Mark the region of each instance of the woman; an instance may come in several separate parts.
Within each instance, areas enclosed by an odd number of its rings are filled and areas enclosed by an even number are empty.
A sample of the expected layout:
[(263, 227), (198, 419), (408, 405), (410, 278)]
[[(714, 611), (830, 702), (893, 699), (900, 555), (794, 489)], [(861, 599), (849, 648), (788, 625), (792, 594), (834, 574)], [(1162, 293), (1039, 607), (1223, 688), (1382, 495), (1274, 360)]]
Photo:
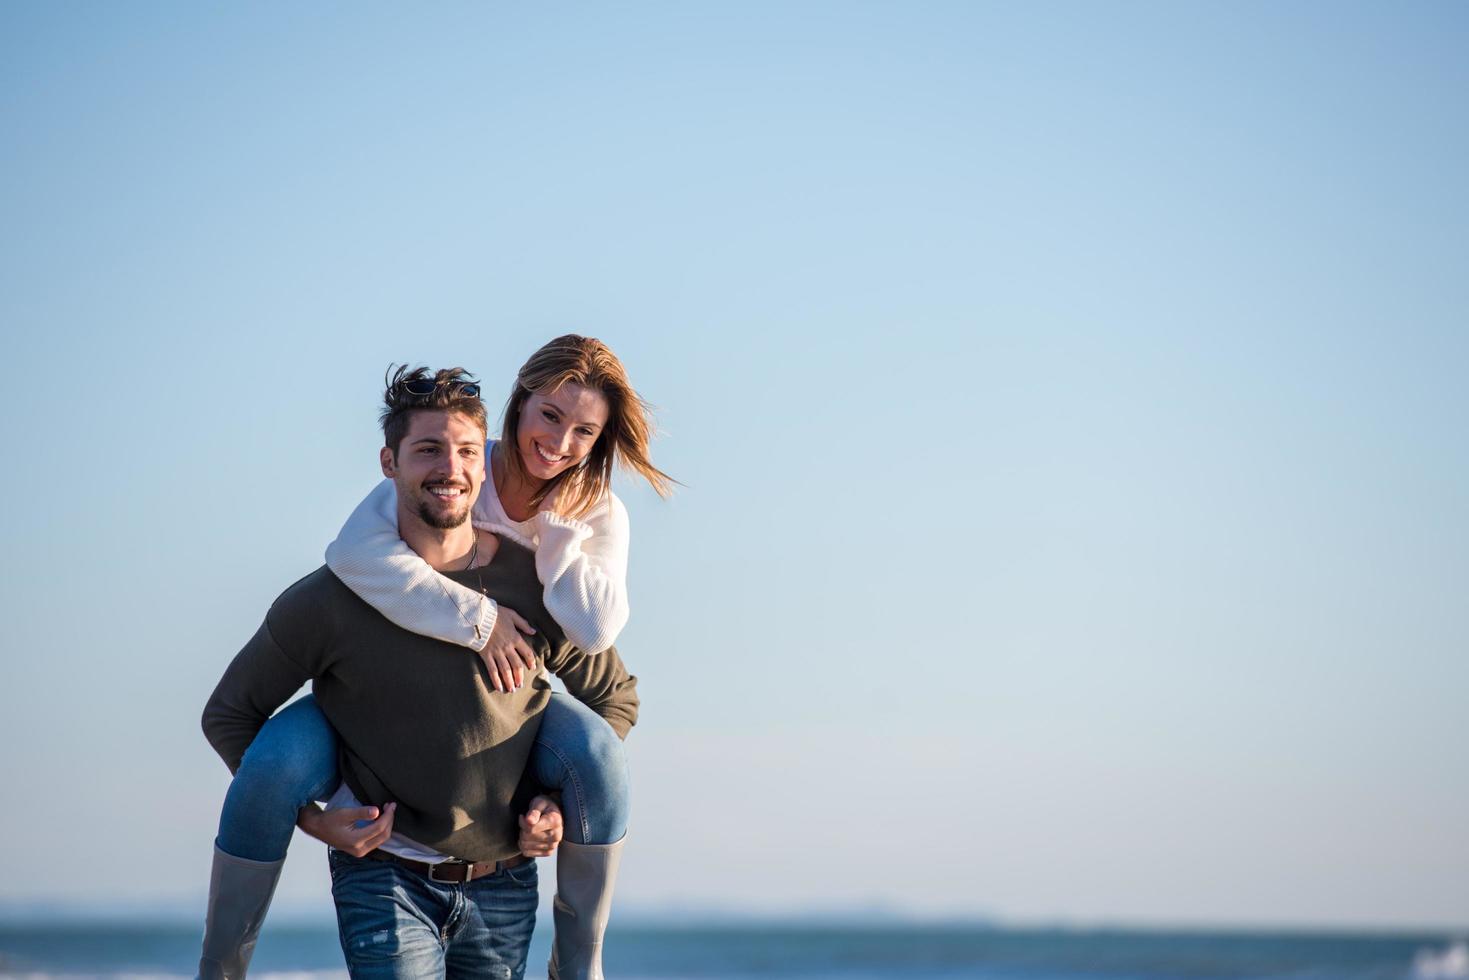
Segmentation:
[[(506, 408), (501, 440), (488, 443), (489, 478), (472, 510), (472, 521), (534, 549), (544, 605), (571, 642), (590, 653), (609, 648), (628, 618), (625, 582), (628, 529), (626, 510), (610, 489), (611, 470), (619, 463), (643, 476), (664, 497), (673, 482), (649, 461), (650, 414), (615, 355), (598, 340), (568, 334), (543, 346), (521, 368)], [(294, 825), (342, 849), (365, 852), (388, 838), (392, 813), (364, 813), (361, 826), (347, 832), (338, 819), (331, 834), (311, 802), (329, 798), (338, 786), (336, 736), (309, 696), (280, 711), (258, 732), (231, 785), (221, 817), (200, 976), (242, 976), (279, 875)], [(544, 787), (561, 790), (566, 832), (558, 857), (557, 935), (550, 963), (552, 977), (600, 977), (600, 947), (626, 824), (628, 796), (621, 744), (606, 722), (576, 700), (556, 693), (542, 718), (528, 772)], [(438, 574), (398, 537), (394, 485), (385, 480), (354, 512), (327, 553), (327, 564), (347, 586), (401, 627), (479, 651), (496, 691), (517, 689), (536, 660), (524, 636), (534, 630), (519, 614)]]

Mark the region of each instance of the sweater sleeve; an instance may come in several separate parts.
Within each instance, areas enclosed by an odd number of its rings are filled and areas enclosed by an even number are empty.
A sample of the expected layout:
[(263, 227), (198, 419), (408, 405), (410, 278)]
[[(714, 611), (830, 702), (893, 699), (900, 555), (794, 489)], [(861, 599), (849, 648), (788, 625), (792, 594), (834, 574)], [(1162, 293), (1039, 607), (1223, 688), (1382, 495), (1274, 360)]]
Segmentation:
[(636, 690), (637, 678), (628, 673), (616, 650), (611, 648), (598, 655), (590, 655), (564, 641), (556, 645), (546, 659), (546, 666), (563, 681), (569, 693), (594, 711), (612, 727), (619, 737), (624, 739), (637, 719), (640, 702)]
[(311, 672), (285, 651), (277, 641), (271, 627), (271, 616), (265, 621), (229, 665), (205, 707), (202, 718), (202, 726), (206, 737), (233, 773), (237, 771), (245, 751), (273, 712), (312, 677)]
[(495, 601), (438, 573), (403, 541), (398, 532), (396, 491), (392, 481), (384, 480), (358, 505), (326, 551), (326, 564), (352, 591), (396, 625), (411, 632), (477, 650), (487, 644), (498, 613)]
[(537, 514), (536, 571), (544, 589), (543, 600), (547, 610), (562, 629), (570, 642), (587, 654), (597, 654), (611, 647), (630, 617), (626, 581), (630, 530), (626, 507), (611, 493), (582, 521), (547, 512)]

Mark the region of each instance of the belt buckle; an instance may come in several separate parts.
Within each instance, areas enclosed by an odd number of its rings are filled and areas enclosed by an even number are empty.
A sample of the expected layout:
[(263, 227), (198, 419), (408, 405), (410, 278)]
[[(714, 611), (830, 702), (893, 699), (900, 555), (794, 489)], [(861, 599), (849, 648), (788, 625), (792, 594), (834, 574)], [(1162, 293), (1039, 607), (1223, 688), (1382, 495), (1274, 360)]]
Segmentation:
[[(470, 880), (469, 875), (473, 866), (467, 862), (457, 861), (445, 861), (430, 865), (428, 876), (429, 880), (440, 883), (452, 883), (457, 884), (466, 883)], [(449, 866), (462, 870), (460, 876), (456, 878), (439, 878), (436, 874), (441, 867)]]

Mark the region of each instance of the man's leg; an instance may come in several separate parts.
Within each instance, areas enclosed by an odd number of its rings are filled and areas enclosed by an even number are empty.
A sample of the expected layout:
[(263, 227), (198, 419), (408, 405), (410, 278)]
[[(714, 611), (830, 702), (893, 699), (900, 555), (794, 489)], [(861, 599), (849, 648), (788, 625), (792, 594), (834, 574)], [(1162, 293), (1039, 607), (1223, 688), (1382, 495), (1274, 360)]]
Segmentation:
[(456, 907), (455, 886), (435, 884), (415, 873), (389, 863), (357, 859), (334, 850), (329, 855), (341, 945), (352, 980), (411, 980), (445, 976), (445, 927)]
[(463, 902), (449, 927), (450, 939), (446, 957), (447, 976), (450, 980), (480, 978), (495, 980), (523, 980), (537, 907), (537, 863), (533, 860), (461, 886)]

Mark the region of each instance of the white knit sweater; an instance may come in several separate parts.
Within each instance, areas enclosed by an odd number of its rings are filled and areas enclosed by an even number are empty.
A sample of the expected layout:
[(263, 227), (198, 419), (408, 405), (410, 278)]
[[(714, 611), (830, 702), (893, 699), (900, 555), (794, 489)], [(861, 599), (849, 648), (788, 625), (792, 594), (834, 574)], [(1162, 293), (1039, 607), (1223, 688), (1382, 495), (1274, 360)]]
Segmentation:
[[(630, 616), (625, 585), (630, 526), (625, 506), (611, 491), (580, 521), (542, 511), (525, 522), (512, 521), (505, 512), (490, 480), (486, 479), (471, 513), (472, 525), (504, 534), (534, 550), (545, 606), (570, 641), (587, 653), (598, 653), (612, 646)], [(396, 490), (391, 480), (384, 480), (358, 505), (326, 551), (326, 564), (350, 589), (395, 624), (410, 631), (475, 649), (487, 643), (498, 613), (496, 602), (437, 573), (398, 535)], [(494, 444), (493, 440), (485, 447), (487, 461)]]

